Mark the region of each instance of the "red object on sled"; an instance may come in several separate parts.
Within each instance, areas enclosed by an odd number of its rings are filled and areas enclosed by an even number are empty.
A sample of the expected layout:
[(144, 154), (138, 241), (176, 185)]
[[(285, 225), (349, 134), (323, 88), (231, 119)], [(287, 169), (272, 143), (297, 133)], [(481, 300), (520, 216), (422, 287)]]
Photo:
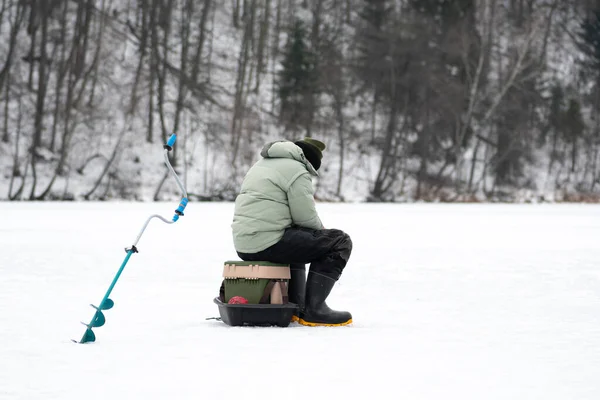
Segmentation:
[(228, 304), (248, 304), (248, 300), (245, 298), (241, 296), (233, 296), (228, 302)]

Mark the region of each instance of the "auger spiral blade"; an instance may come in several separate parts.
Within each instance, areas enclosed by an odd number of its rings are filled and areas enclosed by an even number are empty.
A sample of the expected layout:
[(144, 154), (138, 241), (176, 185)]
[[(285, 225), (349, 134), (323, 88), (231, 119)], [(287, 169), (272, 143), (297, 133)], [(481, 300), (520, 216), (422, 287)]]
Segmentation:
[(109, 299), (106, 299), (100, 306), (98, 309), (103, 310), (107, 310), (111, 309), (114, 305), (114, 304), (113, 300)]
[(81, 344), (91, 342), (95, 342), (96, 337), (95, 336), (94, 332), (88, 327), (85, 332), (80, 341), (72, 340), (75, 343), (79, 343)]
[(90, 323), (90, 327), (100, 327), (104, 325), (106, 321), (104, 314), (100, 311), (98, 309), (95, 314)]

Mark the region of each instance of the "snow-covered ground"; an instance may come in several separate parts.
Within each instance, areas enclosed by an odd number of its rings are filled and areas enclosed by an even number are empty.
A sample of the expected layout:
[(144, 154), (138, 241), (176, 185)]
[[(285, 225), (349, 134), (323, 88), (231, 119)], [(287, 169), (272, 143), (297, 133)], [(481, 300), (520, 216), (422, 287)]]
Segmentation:
[(98, 304), (141, 227), (151, 213), (170, 216), (177, 203), (0, 203), (0, 399), (301, 399), (527, 399), (600, 399), (600, 206), (591, 205), (318, 204), (325, 226), (343, 229), (352, 236), (355, 249), (345, 273), (329, 299), (330, 306), (353, 312), (353, 326), (336, 328), (308, 328), (294, 324), (287, 328), (233, 328), (206, 317), (219, 316), (212, 299), (217, 295), (223, 261), (236, 257), (230, 238), (232, 203), (190, 203), (185, 216), (173, 226), (152, 220), (112, 294), (116, 307), (106, 312), (107, 325), (95, 329), (97, 342), (80, 346), (69, 339), (79, 339), (94, 310), (88, 304)]

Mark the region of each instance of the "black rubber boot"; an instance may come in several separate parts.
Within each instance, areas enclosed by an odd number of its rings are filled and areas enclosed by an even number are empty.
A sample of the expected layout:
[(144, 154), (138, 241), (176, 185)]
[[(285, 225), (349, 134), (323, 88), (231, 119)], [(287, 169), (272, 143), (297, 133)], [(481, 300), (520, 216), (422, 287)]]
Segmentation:
[(349, 312), (343, 311), (338, 311), (330, 309), (325, 302), (331, 291), (336, 281), (332, 278), (313, 272), (309, 272), (306, 287), (306, 299), (304, 311), (300, 313), (299, 323), (303, 325), (312, 326), (337, 326), (346, 325), (352, 323), (352, 316)]
[(290, 264), (290, 270), (291, 278), (290, 278), (288, 290), (288, 300), (290, 303), (294, 303), (298, 305), (298, 311), (296, 311), (292, 317), (292, 322), (295, 322), (299, 320), (299, 312), (303, 311), (305, 304), (306, 278), (306, 268), (304, 264)]

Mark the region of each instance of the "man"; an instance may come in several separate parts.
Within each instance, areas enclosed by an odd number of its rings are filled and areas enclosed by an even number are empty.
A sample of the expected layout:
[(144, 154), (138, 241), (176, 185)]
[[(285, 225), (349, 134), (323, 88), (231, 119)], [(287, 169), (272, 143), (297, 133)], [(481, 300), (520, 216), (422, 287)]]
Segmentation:
[[(236, 200), (232, 228), (235, 249), (241, 259), (247, 261), (265, 261), (290, 264), (291, 272), (289, 300), (299, 305), (299, 315), (293, 318), (303, 325), (314, 326), (324, 325), (331, 326), (345, 325), (353, 322), (350, 312), (331, 310), (325, 302), (347, 263), (352, 250), (351, 238), (341, 230), (325, 229), (316, 210), (311, 176), (318, 176), (325, 146), (323, 142), (310, 138), (305, 138), (299, 141), (277, 141), (266, 144), (261, 151), (262, 158), (247, 172)], [(306, 262), (311, 264), (307, 280), (305, 269)]]

